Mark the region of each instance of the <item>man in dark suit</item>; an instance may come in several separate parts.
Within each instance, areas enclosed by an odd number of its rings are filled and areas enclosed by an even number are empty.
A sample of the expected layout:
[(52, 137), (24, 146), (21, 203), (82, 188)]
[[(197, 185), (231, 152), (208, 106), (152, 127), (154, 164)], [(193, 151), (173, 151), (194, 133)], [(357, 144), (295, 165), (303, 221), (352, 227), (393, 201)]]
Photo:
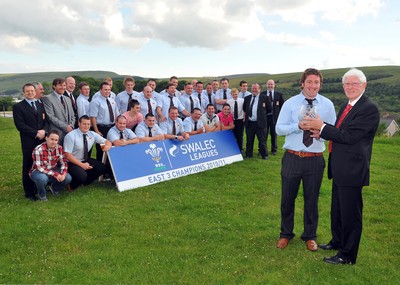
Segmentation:
[(356, 260), (362, 231), (362, 211), (363, 207), (362, 194), (362, 187), (369, 185), (369, 170), (373, 141), (376, 132), (379, 125), (380, 117), (377, 105), (367, 97), (363, 95), (367, 84), (365, 74), (357, 69), (351, 69), (344, 75), (342, 80), (345, 94), (349, 100), (340, 109), (335, 126), (326, 124), (321, 119), (309, 119), (305, 121), (309, 128), (314, 129), (315, 136), (332, 141), (328, 167), (328, 178), (333, 179), (332, 188), (331, 223), (332, 240), (327, 244), (318, 245), (321, 248), (327, 250), (338, 250), (337, 254), (331, 257), (324, 258), (325, 262), (333, 264), (355, 264)]
[(33, 201), (37, 200), (35, 188), (33, 181), (30, 179), (29, 172), (33, 162), (32, 157), (32, 152), (35, 147), (44, 141), (45, 135), (47, 128), (47, 122), (44, 107), (35, 97), (36, 93), (34, 84), (27, 83), (23, 87), (23, 91), (25, 99), (21, 101), (13, 106), (13, 114), (14, 122), (20, 134), (21, 145), (23, 157), (22, 170), (22, 179), (25, 197)]
[(74, 129), (75, 121), (75, 117), (74, 112), (71, 101), (63, 95), (66, 89), (66, 84), (64, 78), (55, 78), (52, 84), (53, 92), (48, 95), (43, 97), (42, 99), (49, 122), (49, 130), (57, 130), (60, 134), (59, 144), (62, 144), (64, 136), (68, 133)]
[(254, 83), (256, 84), (252, 84), (251, 90), (252, 94), (245, 97), (243, 108), (245, 115), (245, 123), (247, 140), (246, 145), (246, 150), (245, 154), (247, 158), (251, 158), (253, 155), (253, 150), (255, 135), (259, 142), (259, 150), (262, 159), (268, 159), (268, 151), (266, 147), (267, 121), (267, 114), (272, 111), (272, 106), (269, 97), (264, 94), (260, 94), (260, 88), (259, 84)]
[(270, 133), (271, 139), (271, 151), (272, 155), (276, 155), (278, 147), (277, 142), (277, 136), (275, 128), (278, 117), (281, 109), (284, 102), (283, 94), (274, 90), (275, 86), (275, 81), (271, 79), (267, 81), (267, 89), (268, 90), (261, 92), (269, 97), (272, 104), (272, 110), (267, 116), (267, 128), (266, 141), (268, 138), (268, 133)]
[(78, 126), (78, 115), (77, 108), (76, 99), (73, 93), (73, 90), (74, 92), (76, 86), (76, 82), (74, 78), (71, 76), (68, 77), (67, 76), (65, 80), (66, 84), (66, 90), (65, 90), (63, 95), (67, 97), (71, 100), (71, 104), (74, 112), (75, 119), (75, 123), (74, 128), (77, 128)]

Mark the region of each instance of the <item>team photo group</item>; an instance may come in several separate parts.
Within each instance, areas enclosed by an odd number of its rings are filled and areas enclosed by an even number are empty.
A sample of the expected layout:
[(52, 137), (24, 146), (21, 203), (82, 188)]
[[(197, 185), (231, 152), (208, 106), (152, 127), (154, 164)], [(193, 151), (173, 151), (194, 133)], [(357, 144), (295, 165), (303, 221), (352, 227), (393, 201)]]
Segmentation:
[[(281, 175), (281, 231), (276, 247), (284, 250), (293, 238), (295, 202), (301, 184), (303, 188), (304, 202), (304, 227), (301, 237), (309, 251), (316, 251), (320, 249), (338, 252), (334, 256), (324, 258), (324, 262), (332, 264), (355, 264), (362, 230), (362, 187), (369, 185), (369, 169), (373, 140), (379, 124), (380, 117), (377, 105), (364, 94), (368, 81), (361, 70), (351, 69), (343, 75), (342, 82), (345, 96), (337, 114), (333, 102), (319, 93), (323, 83), (323, 74), (315, 68), (308, 68), (302, 74), (300, 80), (301, 89), (299, 94), (283, 94), (275, 90), (275, 80), (269, 79), (262, 83), (249, 83), (242, 80), (237, 88), (230, 88), (228, 78), (207, 82), (193, 80), (184, 84), (183, 90), (177, 90), (179, 78), (172, 76), (164, 90), (159, 93), (155, 91), (157, 81), (150, 78), (141, 92), (134, 91), (135, 83), (133, 77), (126, 77), (123, 82), (125, 89), (118, 94), (112, 93), (113, 82), (111, 78), (105, 78), (94, 95), (90, 97), (90, 85), (85, 82), (76, 83), (73, 77), (57, 78), (52, 81), (52, 93), (45, 95), (43, 85), (39, 82), (26, 83), (22, 88), (24, 99), (13, 106), (14, 123), (20, 134), (22, 153), (22, 183), (25, 197), (32, 201), (48, 201), (47, 192), (57, 197), (63, 189), (73, 192), (79, 187), (89, 185), (100, 177), (114, 180), (110, 162), (103, 156), (113, 147), (121, 147), (131, 144), (164, 140), (186, 141), (192, 136), (222, 131), (232, 131), (238, 147), (245, 159), (267, 160), (282, 150)], [(317, 244), (318, 200), (326, 163), (323, 155), (326, 150), (328, 159), (327, 164), (328, 179), (332, 179), (331, 229), (332, 237), (328, 244)], [(278, 148), (277, 136), (285, 136), (284, 145)], [(92, 156), (93, 145), (97, 154)], [(254, 150), (255, 141), (259, 149)]]

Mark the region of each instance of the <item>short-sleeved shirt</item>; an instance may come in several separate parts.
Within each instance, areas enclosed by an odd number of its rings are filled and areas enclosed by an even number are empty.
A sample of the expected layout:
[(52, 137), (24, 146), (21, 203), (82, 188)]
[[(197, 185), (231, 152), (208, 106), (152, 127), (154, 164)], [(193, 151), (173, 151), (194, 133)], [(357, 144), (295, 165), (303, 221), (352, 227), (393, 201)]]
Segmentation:
[(225, 126), (229, 126), (230, 123), (234, 121), (233, 118), (233, 116), (230, 112), (227, 117), (224, 116), (222, 112), (220, 112), (219, 114), (218, 112), (219, 121)]
[[(130, 110), (126, 109), (128, 108), (129, 96), (126, 90), (125, 90), (117, 94), (115, 101), (119, 110), (120, 113), (123, 113)], [(139, 101), (139, 100), (141, 96), (139, 92), (133, 91), (132, 92), (131, 98), (135, 100)]]
[(89, 97), (82, 94), (80, 94), (76, 100), (77, 108), (78, 118), (82, 117), (84, 115), (88, 115), (89, 117), (89, 104), (90, 106)]
[(192, 112), (190, 98), (193, 100), (193, 108), (201, 108), (198, 97), (197, 97), (192, 94), (190, 95), (186, 94), (182, 94), (179, 98), (179, 99), (182, 103), (185, 109), (190, 113)]
[[(107, 138), (109, 141), (113, 142), (116, 140), (122, 139), (120, 137), (120, 130), (115, 126), (108, 131)], [(133, 139), (137, 137), (135, 133), (130, 129), (129, 128), (125, 128), (122, 132), (123, 138), (123, 140), (126, 140)]]
[[(145, 137), (149, 137), (150, 128), (147, 126), (145, 122), (141, 122), (136, 128), (135, 132), (137, 136), (137, 137), (141, 138)], [(159, 126), (155, 124), (151, 129), (152, 135), (153, 136), (162, 135), (164, 134)]]
[(207, 113), (205, 113), (201, 116), (200, 120), (201, 119), (203, 123), (203, 125), (209, 125), (211, 127), (215, 127), (213, 126), (217, 123), (219, 123), (219, 117), (215, 114), (212, 115), (214, 116), (209, 117)]
[[(157, 107), (161, 107), (163, 116), (167, 118), (168, 118), (169, 110), (171, 104), (169, 95), (168, 94), (168, 93), (163, 94), (165, 95), (160, 96), (158, 101), (157, 103)], [(173, 100), (174, 106), (177, 107), (179, 112), (181, 112), (186, 109), (185, 108), (179, 99), (175, 96), (174, 96), (172, 100)]]
[[(144, 117), (149, 113), (148, 102), (148, 98), (147, 100), (144, 96), (142, 96), (139, 101), (140, 103), (140, 112), (143, 116)], [(157, 103), (156, 99), (152, 98), (150, 99), (150, 103), (153, 115), (156, 116), (156, 111)]]
[[(192, 117), (188, 117), (184, 119), (183, 123), (185, 132), (189, 132), (194, 131), (195, 123)], [(197, 130), (202, 129), (204, 133), (204, 127), (203, 123), (201, 119), (200, 118), (197, 122)]]
[[(164, 134), (173, 134), (173, 120), (171, 120), (171, 118), (167, 117), (169, 118), (165, 121), (160, 123), (160, 127)], [(183, 133), (184, 131), (183, 123), (181, 119), (179, 118), (178, 117), (175, 121), (176, 135)]]
[(126, 119), (126, 127), (130, 129), (131, 129), (135, 126), (136, 126), (143, 121), (143, 115), (140, 113), (139, 113), (133, 118), (129, 116), (129, 111), (126, 112), (122, 114)]
[[(244, 99), (240, 98), (239, 97), (236, 101), (237, 101), (238, 109), (238, 119), (243, 119), (244, 117), (244, 111), (243, 109)], [(231, 114), (234, 115), (234, 111), (235, 101), (233, 98), (231, 100), (230, 98), (227, 102), (230, 106)]]
[[(220, 100), (224, 99), (223, 96), (224, 98), (223, 93), (224, 95), (224, 91), (222, 88), (218, 90), (215, 95), (215, 99), (219, 99)], [(231, 89), (227, 88), (229, 89), (226, 89), (226, 96), (228, 100), (232, 98), (231, 93)], [(219, 104), (217, 104), (217, 110), (222, 110), (223, 105)]]
[[(65, 136), (64, 141), (64, 151), (70, 153), (76, 158), (81, 161), (83, 161), (84, 157), (84, 153), (83, 134), (79, 128), (70, 132)], [(103, 144), (106, 142), (106, 139), (98, 134), (92, 131), (88, 131), (87, 136), (88, 149), (89, 151), (92, 147), (94, 143)]]
[[(90, 116), (96, 118), (96, 123), (99, 125), (105, 125), (114, 124), (115, 120), (115, 118), (119, 115), (119, 111), (115, 102), (111, 97), (106, 98), (101, 95), (90, 102), (89, 112)], [(114, 118), (110, 118), (110, 114), (107, 102), (108, 99), (110, 103), (112, 107)]]

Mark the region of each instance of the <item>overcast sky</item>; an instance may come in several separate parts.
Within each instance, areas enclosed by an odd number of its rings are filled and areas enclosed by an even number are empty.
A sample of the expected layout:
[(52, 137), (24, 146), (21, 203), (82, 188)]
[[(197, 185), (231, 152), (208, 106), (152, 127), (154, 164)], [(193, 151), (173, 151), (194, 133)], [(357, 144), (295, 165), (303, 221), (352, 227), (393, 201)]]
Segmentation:
[(181, 77), (217, 76), (244, 73), (281, 73), (302, 71), (309, 67), (324, 69), (344, 67), (384, 65), (400, 65), (400, 1), (390, 0), (193, 0), (130, 0), (70, 0), (66, 1), (46, 0), (22, 1), (2, 0), (0, 14), (0, 73), (16, 73), (56, 71), (105, 70), (120, 74), (159, 78), (174, 75)]

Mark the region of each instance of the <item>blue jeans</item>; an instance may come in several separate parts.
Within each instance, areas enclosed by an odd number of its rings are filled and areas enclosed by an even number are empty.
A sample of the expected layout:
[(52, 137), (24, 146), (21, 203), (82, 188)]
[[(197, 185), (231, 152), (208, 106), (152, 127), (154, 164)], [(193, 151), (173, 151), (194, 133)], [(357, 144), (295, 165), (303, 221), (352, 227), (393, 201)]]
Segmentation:
[(35, 169), (32, 173), (31, 178), (34, 182), (36, 185), (39, 197), (42, 198), (46, 197), (46, 186), (50, 181), (52, 189), (57, 192), (63, 189), (70, 183), (72, 179), (69, 173), (67, 173), (65, 180), (61, 182), (57, 181), (57, 179), (52, 176), (49, 176), (36, 170)]

